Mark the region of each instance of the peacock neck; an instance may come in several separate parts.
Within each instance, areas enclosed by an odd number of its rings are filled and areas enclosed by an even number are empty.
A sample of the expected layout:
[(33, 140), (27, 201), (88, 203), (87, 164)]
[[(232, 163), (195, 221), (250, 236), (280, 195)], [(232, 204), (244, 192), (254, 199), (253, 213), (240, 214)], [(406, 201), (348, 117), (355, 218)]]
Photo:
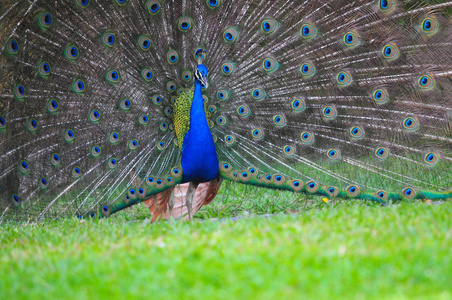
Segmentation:
[[(208, 127), (207, 120), (205, 115), (204, 106), (204, 101), (202, 95), (202, 85), (197, 79), (195, 82), (195, 87), (193, 99), (190, 113), (191, 119), (191, 125), (193, 124), (196, 128), (200, 128), (196, 126), (204, 126), (204, 125)], [(194, 115), (198, 116), (199, 118), (192, 119)], [(208, 129), (209, 131), (210, 133), (210, 129)]]
[(204, 100), (202, 96), (202, 85), (197, 79), (195, 82), (195, 87), (193, 99), (190, 111), (190, 126), (189, 133), (190, 133), (188, 138), (191, 140), (195, 140), (199, 142), (203, 141), (206, 142), (206, 138), (211, 136), (210, 129), (208, 125), (204, 107)]
[(202, 84), (196, 79), (194, 94), (190, 112), (190, 125), (189, 130), (184, 139), (181, 165), (182, 163), (183, 175), (182, 182), (187, 182), (191, 181), (196, 182), (206, 182), (215, 179), (218, 175), (218, 162), (215, 147), (205, 113), (203, 97), (202, 96)]

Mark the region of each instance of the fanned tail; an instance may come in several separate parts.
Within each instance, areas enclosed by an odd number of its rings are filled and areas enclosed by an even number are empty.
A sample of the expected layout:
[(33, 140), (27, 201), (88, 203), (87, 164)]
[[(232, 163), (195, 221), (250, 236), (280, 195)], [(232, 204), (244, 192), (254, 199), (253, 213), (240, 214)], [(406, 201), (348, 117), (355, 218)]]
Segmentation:
[[(225, 40), (221, 51), (215, 51), (215, 61), (220, 61), (218, 76), (212, 84), (217, 101), (214, 105), (216, 125), (213, 131), (218, 137), (217, 150), (221, 162), (220, 169), (224, 178), (254, 185), (315, 193), (331, 197), (352, 197), (381, 201), (408, 198), (451, 198), (452, 119), (451, 92), (452, 68), (450, 62), (452, 52), (450, 19), (452, 2), (386, 1), (343, 1), (267, 2), (252, 3), (235, 24), (237, 38), (232, 41)], [(232, 19), (227, 10), (221, 18)]]
[[(452, 196), (452, 106), (450, 100), (452, 92), (451, 1), (397, 1), (393, 0), (333, 1), (267, 1), (261, 0), (219, 1), (96, 0), (32, 1), (6, 0), (0, 5), (0, 65), (3, 72), (0, 81), (0, 221), (53, 219), (64, 216), (105, 216), (164, 192), (168, 194), (182, 178), (180, 143), (174, 133), (173, 105), (180, 94), (188, 94), (193, 85), (193, 71), (198, 62), (194, 54), (200, 49), (208, 50), (200, 59), (209, 69), (209, 87), (204, 91), (222, 178), (265, 187), (321, 194), (331, 197), (353, 197), (380, 201), (408, 198), (448, 198)], [(159, 213), (167, 213), (164, 205)]]

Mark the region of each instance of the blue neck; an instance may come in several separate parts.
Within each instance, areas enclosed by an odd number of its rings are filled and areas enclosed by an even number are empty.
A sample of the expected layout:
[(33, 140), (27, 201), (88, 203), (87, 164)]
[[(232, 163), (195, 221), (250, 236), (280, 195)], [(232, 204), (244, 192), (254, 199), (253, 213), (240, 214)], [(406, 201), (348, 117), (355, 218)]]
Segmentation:
[(187, 182), (191, 181), (196, 182), (205, 182), (210, 181), (218, 177), (218, 170), (219, 164), (213, 140), (205, 114), (201, 83), (197, 80), (195, 80), (195, 89), (190, 114), (190, 128), (184, 139), (182, 150), (182, 159), (181, 161), (183, 173), (182, 182)]

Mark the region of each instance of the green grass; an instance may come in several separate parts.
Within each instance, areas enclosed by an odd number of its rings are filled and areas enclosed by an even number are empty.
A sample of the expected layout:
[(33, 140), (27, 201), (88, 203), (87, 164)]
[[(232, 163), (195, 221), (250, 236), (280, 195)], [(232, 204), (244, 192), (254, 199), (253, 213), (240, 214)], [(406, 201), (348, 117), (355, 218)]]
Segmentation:
[[(401, 298), (452, 299), (452, 202), (434, 205), (416, 201), (393, 204), (383, 207), (370, 202), (344, 200), (324, 202), (319, 198), (308, 198), (304, 195), (226, 183), (213, 203), (200, 211), (194, 223), (185, 222), (149, 224), (149, 214), (141, 204), (108, 219), (83, 221), (69, 219), (37, 225), (4, 224), (0, 229), (0, 299), (30, 298), (34, 299), (71, 298), (110, 298), (225, 299), (249, 298), (256, 299), (298, 299), (303, 296), (310, 298)], [(235, 222), (230, 219), (235, 216), (243, 216)], [(268, 218), (260, 215), (269, 214), (276, 214)]]

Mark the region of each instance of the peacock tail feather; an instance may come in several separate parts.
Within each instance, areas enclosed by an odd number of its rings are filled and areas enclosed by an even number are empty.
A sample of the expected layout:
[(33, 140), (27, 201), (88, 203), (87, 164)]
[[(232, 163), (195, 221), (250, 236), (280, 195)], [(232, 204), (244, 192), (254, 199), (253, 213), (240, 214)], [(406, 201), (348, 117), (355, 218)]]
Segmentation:
[[(185, 142), (199, 120), (192, 117), (193, 89), (199, 62), (209, 68), (208, 85), (202, 89), (210, 131), (198, 149), (214, 141), (219, 167), (205, 172), (218, 171), (221, 178), (252, 185), (337, 197), (381, 201), (421, 198), (444, 199), (452, 196), (452, 26), (452, 1), (430, 0), (364, 0), (356, 1), (334, 0), (276, 1), (254, 0), (57, 0), (3, 0), (0, 6), (0, 223), (9, 220), (39, 220), (63, 217), (107, 216), (122, 209), (154, 197), (162, 192), (170, 193), (183, 179), (182, 157), (196, 157), (196, 151), (183, 152)], [(203, 161), (202, 156), (188, 162)]]

